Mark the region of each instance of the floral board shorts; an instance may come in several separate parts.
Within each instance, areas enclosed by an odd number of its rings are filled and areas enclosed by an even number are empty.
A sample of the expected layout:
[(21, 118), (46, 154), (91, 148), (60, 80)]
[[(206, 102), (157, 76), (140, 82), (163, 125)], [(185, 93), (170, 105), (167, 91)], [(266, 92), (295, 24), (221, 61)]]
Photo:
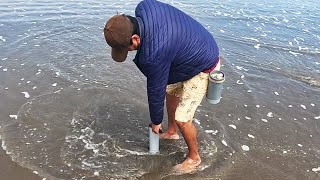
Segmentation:
[[(175, 120), (181, 122), (188, 122), (193, 120), (194, 115), (197, 108), (200, 104), (204, 96), (207, 92), (209, 77), (209, 73), (200, 72), (199, 74), (190, 79), (186, 81), (180, 82), (178, 82), (174, 84), (167, 85), (166, 92), (167, 94), (181, 98), (180, 99), (180, 100), (175, 113)], [(213, 70), (220, 70), (220, 60), (219, 60), (216, 66)]]

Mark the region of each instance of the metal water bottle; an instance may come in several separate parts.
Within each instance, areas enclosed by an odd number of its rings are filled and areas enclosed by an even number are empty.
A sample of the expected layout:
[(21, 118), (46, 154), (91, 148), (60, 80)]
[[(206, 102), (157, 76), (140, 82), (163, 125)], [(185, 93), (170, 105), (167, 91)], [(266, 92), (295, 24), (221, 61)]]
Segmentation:
[(220, 102), (222, 90), (223, 88), (223, 84), (225, 80), (225, 76), (223, 72), (218, 70), (214, 70), (210, 72), (209, 76), (209, 80), (208, 89), (206, 97), (207, 101), (211, 104), (217, 104)]
[(152, 130), (152, 127), (150, 123), (149, 128), (149, 153), (153, 155), (158, 154), (159, 152), (159, 134), (155, 134)]

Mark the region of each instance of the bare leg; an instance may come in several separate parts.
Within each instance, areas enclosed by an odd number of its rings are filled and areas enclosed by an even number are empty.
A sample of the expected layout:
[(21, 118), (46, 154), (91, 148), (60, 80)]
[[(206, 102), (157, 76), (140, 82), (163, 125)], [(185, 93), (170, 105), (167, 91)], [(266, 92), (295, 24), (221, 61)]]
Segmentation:
[(187, 159), (183, 162), (182, 163), (175, 166), (175, 170), (179, 172), (184, 172), (193, 170), (201, 163), (201, 159), (198, 152), (197, 133), (197, 131), (195, 127), (192, 122), (193, 121), (187, 122), (178, 122), (179, 121), (176, 122), (185, 140), (188, 147), (189, 152), (188, 153)]
[(179, 139), (178, 131), (175, 119), (175, 112), (180, 100), (180, 98), (175, 96), (169, 95), (171, 94), (166, 94), (166, 103), (168, 118), (168, 128), (166, 132), (161, 134), (160, 137), (160, 138), (165, 139)]

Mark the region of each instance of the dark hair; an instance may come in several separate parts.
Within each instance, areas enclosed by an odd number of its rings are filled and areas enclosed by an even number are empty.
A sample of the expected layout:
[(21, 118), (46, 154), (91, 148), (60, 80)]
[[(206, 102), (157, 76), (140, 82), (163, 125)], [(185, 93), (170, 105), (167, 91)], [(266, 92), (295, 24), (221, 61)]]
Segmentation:
[[(136, 18), (129, 15), (125, 15), (131, 22), (133, 26), (133, 30), (132, 35), (136, 34), (140, 36), (139, 26), (138, 22)], [(133, 44), (132, 39), (130, 39), (130, 45), (131, 45)]]

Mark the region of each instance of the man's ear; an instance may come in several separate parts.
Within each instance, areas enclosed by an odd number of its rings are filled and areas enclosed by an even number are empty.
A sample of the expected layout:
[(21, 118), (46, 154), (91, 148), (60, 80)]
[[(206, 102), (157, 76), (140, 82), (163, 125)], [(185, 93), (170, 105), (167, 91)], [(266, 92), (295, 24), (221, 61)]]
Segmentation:
[(132, 42), (133, 50), (137, 50), (140, 44), (141, 39), (140, 39), (139, 35), (135, 34), (133, 35), (132, 36)]
[(133, 43), (135, 41), (139, 46), (140, 42), (140, 38), (139, 35), (135, 34), (133, 36), (132, 34), (132, 39)]

